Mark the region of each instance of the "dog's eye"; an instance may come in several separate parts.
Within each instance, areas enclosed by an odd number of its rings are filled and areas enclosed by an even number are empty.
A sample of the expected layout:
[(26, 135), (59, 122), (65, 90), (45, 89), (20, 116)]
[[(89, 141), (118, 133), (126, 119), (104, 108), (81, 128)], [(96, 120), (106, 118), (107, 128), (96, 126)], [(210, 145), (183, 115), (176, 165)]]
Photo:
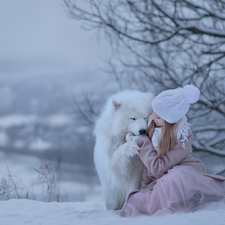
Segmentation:
[(148, 120), (149, 117), (146, 117), (143, 119)]
[(130, 118), (130, 119), (135, 121), (137, 119), (135, 118)]

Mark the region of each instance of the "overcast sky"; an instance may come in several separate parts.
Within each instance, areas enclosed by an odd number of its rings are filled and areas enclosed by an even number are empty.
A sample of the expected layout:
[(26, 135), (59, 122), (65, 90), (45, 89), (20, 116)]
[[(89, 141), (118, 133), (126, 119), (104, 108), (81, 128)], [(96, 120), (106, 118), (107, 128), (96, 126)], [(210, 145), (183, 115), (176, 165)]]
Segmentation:
[(3, 76), (11, 72), (19, 74), (22, 70), (24, 75), (26, 70), (31, 74), (37, 74), (43, 70), (62, 70), (73, 72), (98, 71), (98, 67), (103, 66), (102, 59), (109, 54), (110, 50), (108, 45), (104, 39), (98, 40), (94, 32), (85, 31), (81, 27), (81, 23), (71, 19), (66, 15), (62, 0), (0, 0), (0, 75)]

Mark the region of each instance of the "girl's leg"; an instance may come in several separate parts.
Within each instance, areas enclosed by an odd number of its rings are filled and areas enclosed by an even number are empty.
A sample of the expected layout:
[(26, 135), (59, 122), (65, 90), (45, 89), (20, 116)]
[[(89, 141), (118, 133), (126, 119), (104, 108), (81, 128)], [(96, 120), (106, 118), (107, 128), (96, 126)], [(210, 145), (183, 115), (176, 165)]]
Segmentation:
[(200, 206), (206, 203), (213, 201), (217, 201), (225, 198), (225, 193), (224, 186), (225, 182), (214, 179), (210, 177), (204, 176), (194, 170), (188, 166), (177, 166), (170, 170), (165, 175), (158, 179), (152, 190), (145, 189), (135, 193), (131, 194), (128, 198), (121, 211), (121, 216), (130, 217), (136, 216), (141, 214), (150, 215), (156, 213), (162, 213), (170, 211), (176, 212), (177, 211), (191, 211), (195, 210)]
[(151, 215), (160, 210), (160, 202), (155, 199), (153, 203), (152, 192), (153, 191), (146, 189), (137, 192), (130, 195), (129, 196), (120, 213), (121, 216), (124, 217), (134, 217), (140, 215)]

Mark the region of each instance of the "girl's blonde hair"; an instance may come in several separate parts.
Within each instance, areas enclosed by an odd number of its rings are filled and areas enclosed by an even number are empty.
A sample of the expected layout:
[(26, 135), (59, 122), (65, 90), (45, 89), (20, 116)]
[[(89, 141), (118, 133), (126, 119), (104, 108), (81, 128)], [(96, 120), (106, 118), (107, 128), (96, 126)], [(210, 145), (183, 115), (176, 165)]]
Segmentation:
[[(158, 141), (157, 148), (157, 155), (160, 159), (162, 157), (176, 145), (177, 139), (177, 123), (175, 123), (171, 124), (165, 121), (165, 123), (163, 127), (162, 128), (162, 134), (160, 140)], [(153, 134), (156, 127), (156, 126), (153, 119), (147, 129), (147, 134), (150, 139), (152, 139)]]

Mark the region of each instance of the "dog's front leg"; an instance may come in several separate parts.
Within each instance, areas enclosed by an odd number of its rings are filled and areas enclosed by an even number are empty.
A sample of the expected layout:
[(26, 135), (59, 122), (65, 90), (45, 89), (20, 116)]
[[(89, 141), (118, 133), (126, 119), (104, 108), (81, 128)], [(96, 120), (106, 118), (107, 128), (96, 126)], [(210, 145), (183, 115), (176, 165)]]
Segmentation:
[(134, 167), (133, 161), (134, 161), (136, 157), (140, 157), (138, 155), (138, 150), (139, 148), (136, 142), (132, 141), (130, 141), (125, 143), (116, 149), (112, 157), (111, 164), (112, 165), (110, 165), (113, 170), (118, 175), (123, 178), (129, 178), (133, 172), (135, 168)]

